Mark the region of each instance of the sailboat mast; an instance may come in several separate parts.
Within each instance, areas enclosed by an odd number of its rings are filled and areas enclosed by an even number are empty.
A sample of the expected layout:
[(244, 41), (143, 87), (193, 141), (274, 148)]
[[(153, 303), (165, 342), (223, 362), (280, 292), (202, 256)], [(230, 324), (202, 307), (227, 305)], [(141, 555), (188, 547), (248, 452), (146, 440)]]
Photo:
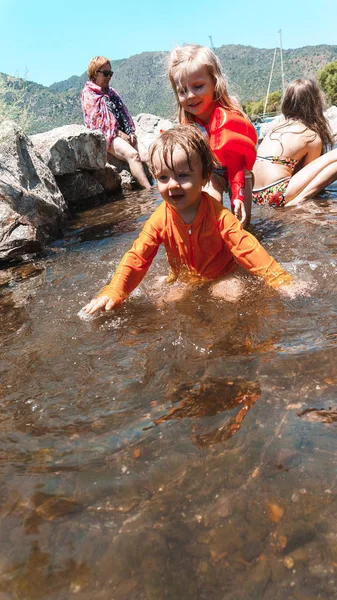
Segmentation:
[(284, 95), (285, 87), (285, 79), (283, 63), (283, 57), (282, 38), (282, 31), (281, 28), (278, 32), (279, 34), (280, 42), (280, 46), (281, 64), (281, 68), (282, 86), (282, 91)]
[(277, 50), (277, 48), (275, 48), (271, 71), (269, 79), (268, 87), (265, 102), (263, 112), (263, 117), (265, 116), (266, 110), (267, 105), (268, 101), (269, 94), (271, 82), (274, 68), (275, 61)]

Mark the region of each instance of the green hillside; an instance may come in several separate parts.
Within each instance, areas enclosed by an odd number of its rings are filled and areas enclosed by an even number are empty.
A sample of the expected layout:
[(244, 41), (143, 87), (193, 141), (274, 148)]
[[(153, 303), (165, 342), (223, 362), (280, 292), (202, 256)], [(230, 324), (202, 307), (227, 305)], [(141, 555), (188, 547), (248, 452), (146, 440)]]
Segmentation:
[[(167, 52), (145, 52), (122, 60), (112, 61), (113, 76), (112, 85), (121, 95), (132, 114), (147, 112), (171, 118), (175, 115), (175, 101), (166, 76), (166, 66)], [(31, 82), (25, 82), (21, 100), (32, 115), (32, 120), (29, 126), (29, 132), (40, 132), (69, 123), (83, 123), (80, 102), (80, 93), (87, 76), (84, 72), (80, 77), (75, 75), (64, 81), (55, 83), (48, 88)], [(266, 93), (274, 53), (274, 49), (261, 49), (239, 45), (225, 45), (216, 49), (227, 77), (230, 91), (238, 96), (242, 102), (261, 99)], [(329, 63), (337, 60), (337, 46), (322, 45), (283, 50), (283, 58), (286, 83), (298, 77), (308, 77), (315, 78), (317, 71)], [(1, 96), (11, 103), (11, 96), (8, 92), (8, 87), (23, 89), (23, 81), (0, 73), (0, 83), (5, 84), (6, 93)], [(278, 51), (271, 88), (271, 92), (281, 88), (280, 55)]]

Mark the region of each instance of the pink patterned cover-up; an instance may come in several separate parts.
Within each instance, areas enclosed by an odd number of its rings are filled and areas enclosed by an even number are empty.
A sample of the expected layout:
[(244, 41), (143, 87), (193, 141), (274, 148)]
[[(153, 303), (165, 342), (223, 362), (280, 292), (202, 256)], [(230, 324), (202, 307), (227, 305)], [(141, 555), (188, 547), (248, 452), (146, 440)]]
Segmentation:
[(107, 144), (107, 149), (109, 149), (113, 140), (117, 133), (118, 123), (113, 113), (109, 111), (105, 99), (109, 99), (111, 94), (118, 97), (127, 119), (133, 131), (135, 131), (135, 126), (131, 116), (122, 100), (115, 90), (109, 87), (108, 93), (103, 93), (102, 88), (91, 81), (87, 81), (81, 93), (81, 102), (85, 125), (91, 130), (98, 129), (104, 134)]

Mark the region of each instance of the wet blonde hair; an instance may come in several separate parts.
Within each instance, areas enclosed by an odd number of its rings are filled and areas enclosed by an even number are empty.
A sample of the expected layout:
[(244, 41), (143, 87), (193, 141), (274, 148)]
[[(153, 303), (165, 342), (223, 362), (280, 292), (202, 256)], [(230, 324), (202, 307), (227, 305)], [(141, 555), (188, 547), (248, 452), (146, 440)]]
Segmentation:
[(209, 180), (212, 172), (216, 166), (216, 162), (212, 154), (207, 141), (196, 125), (191, 124), (187, 125), (179, 125), (162, 133), (150, 148), (149, 156), (150, 168), (155, 177), (155, 171), (153, 163), (154, 154), (158, 152), (161, 160), (170, 170), (174, 170), (173, 157), (173, 153), (177, 146), (185, 152), (190, 169), (192, 170), (191, 163), (191, 157), (194, 153), (198, 158), (202, 167), (202, 177), (207, 181)]
[(219, 59), (209, 47), (192, 44), (185, 44), (187, 45), (175, 47), (170, 54), (168, 61), (168, 76), (176, 97), (178, 105), (178, 118), (181, 124), (187, 121), (193, 122), (193, 116), (184, 110), (179, 101), (178, 95), (177, 84), (180, 85), (183, 80), (188, 74), (190, 70), (202, 67), (206, 67), (208, 74), (214, 79), (214, 101), (218, 101), (224, 107), (242, 114), (238, 100), (229, 96), (226, 79), (221, 69), (221, 64)]
[(323, 113), (325, 106), (325, 100), (324, 95), (318, 85), (314, 80), (301, 78), (294, 80), (288, 86), (281, 101), (281, 110), (286, 119), (290, 119), (297, 120), (304, 124), (307, 128), (315, 132), (321, 139), (324, 152), (333, 145), (333, 136), (328, 122)]
[(111, 70), (111, 66), (110, 59), (107, 58), (102, 56), (97, 56), (93, 58), (92, 58), (90, 62), (89, 63), (87, 72), (88, 74), (88, 79), (91, 81), (95, 81), (95, 76), (97, 72), (103, 65), (107, 63), (110, 65)]

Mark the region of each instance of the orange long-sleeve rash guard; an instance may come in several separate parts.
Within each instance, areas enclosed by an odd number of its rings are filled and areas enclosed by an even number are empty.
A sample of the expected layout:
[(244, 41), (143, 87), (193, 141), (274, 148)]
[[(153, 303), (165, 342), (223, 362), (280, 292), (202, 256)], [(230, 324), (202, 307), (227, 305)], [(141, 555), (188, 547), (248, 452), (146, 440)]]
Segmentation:
[(107, 296), (117, 305), (122, 303), (141, 281), (148, 270), (161, 244), (164, 244), (173, 280), (186, 273), (201, 279), (211, 280), (233, 270), (236, 262), (253, 273), (262, 277), (268, 285), (274, 288), (291, 282), (292, 278), (266, 251), (254, 236), (242, 229), (238, 220), (217, 201), (206, 193), (202, 193), (201, 201), (193, 224), (187, 225), (179, 215), (165, 201), (160, 205), (146, 223), (142, 231), (130, 250), (123, 257), (110, 283), (101, 290), (99, 296)]

